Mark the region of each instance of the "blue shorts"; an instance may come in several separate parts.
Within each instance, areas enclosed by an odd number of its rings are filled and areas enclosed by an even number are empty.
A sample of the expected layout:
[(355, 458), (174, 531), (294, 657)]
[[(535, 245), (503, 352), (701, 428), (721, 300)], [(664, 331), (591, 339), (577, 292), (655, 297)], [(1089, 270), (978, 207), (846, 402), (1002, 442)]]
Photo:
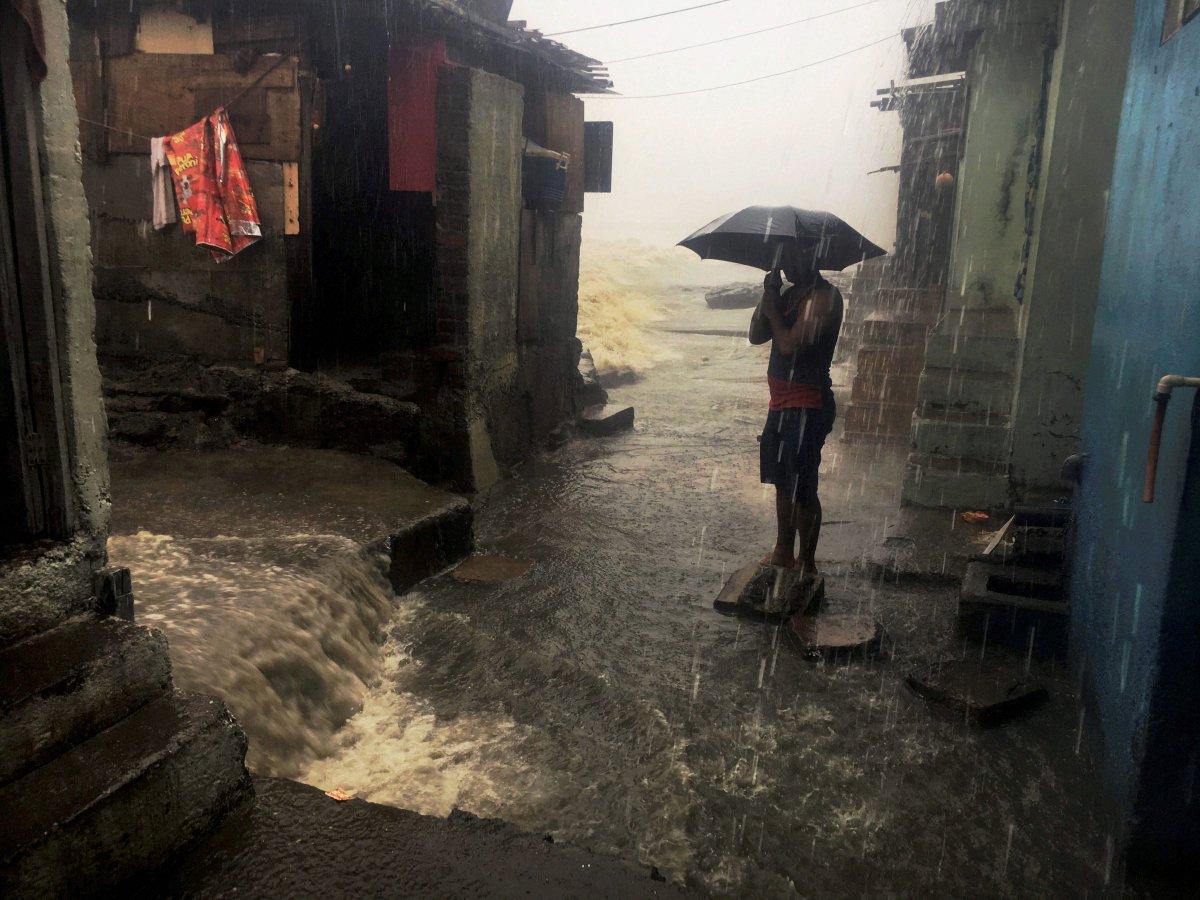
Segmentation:
[(836, 409), (831, 400), (826, 398), (827, 408), (770, 410), (760, 440), (760, 481), (783, 488), (789, 492), (793, 501), (806, 505), (816, 501), (822, 449), (835, 419)]

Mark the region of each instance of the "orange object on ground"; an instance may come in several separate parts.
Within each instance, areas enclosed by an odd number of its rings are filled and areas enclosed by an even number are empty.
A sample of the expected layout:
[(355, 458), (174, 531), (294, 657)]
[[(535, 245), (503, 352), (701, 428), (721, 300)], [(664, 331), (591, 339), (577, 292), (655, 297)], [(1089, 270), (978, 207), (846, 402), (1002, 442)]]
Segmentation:
[(965, 511), (960, 514), (960, 518), (964, 521), (970, 523), (976, 523), (986, 521), (990, 519), (989, 513), (979, 511)]
[(210, 249), (218, 262), (226, 260), (261, 238), (261, 228), (255, 201), (226, 111), (222, 107), (207, 118), (164, 140), (164, 148), (172, 171), (183, 231), (194, 234), (197, 245)]
[(351, 796), (341, 789), (335, 789), (325, 792), (326, 796), (338, 801), (345, 801), (351, 799)]

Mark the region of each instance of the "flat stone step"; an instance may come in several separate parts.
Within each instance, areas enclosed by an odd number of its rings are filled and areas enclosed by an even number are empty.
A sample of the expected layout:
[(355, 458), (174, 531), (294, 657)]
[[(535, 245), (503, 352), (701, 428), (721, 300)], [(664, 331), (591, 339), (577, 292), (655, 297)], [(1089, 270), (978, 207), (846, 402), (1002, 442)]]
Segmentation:
[(952, 370), (956, 372), (984, 372), (1010, 375), (1015, 369), (1021, 342), (1015, 337), (995, 337), (951, 332), (931, 334), (927, 344), (925, 357), (928, 368)]
[(945, 369), (926, 369), (920, 377), (918, 396), (918, 412), (926, 418), (936, 419), (948, 414), (985, 416), (1002, 414), (1009, 415), (1015, 390), (1012, 378), (999, 378), (992, 372), (953, 371)]
[(162, 697), (51, 762), (0, 789), (0, 894), (9, 897), (59, 897), (101, 894), (124, 881), (165, 863), (176, 852), (206, 831), (248, 792), (249, 776), (244, 764), (246, 737), (219, 699), (178, 693)]
[(1034, 679), (1017, 671), (1009, 664), (980, 660), (971, 654), (970, 658), (944, 661), (907, 675), (905, 680), (910, 689), (951, 716), (965, 722), (987, 727), (1000, 724), (1039, 707), (1049, 699), (1048, 690)]
[(0, 651), (0, 718), (0, 784), (4, 784), (53, 759), (66, 749), (89, 738), (171, 690), (171, 666), (166, 640), (159, 632), (115, 618), (99, 618), (86, 614)]
[(876, 402), (906, 404), (911, 409), (918, 399), (918, 376), (901, 376), (878, 373), (873, 375), (859, 374), (853, 380), (851, 399), (853, 403)]
[(906, 468), (902, 491), (902, 503), (924, 507), (989, 510), (1008, 506), (1010, 502), (1010, 487), (1007, 475), (926, 467), (911, 463)]
[(844, 436), (848, 438), (852, 435), (876, 435), (906, 439), (911, 436), (913, 404), (902, 402), (897, 403), (865, 400), (853, 400), (846, 411)]
[(633, 426), (635, 412), (634, 407), (610, 404), (602, 406), (590, 407), (583, 412), (577, 420), (580, 430), (586, 434), (593, 436), (607, 436)]
[(913, 448), (915, 452), (983, 461), (1001, 461), (1008, 457), (1011, 432), (1006, 417), (995, 416), (991, 424), (962, 422), (948, 422), (919, 418), (913, 419)]
[(1022, 609), (1065, 616), (1069, 608), (1063, 592), (1062, 575), (1056, 571), (1002, 563), (976, 561), (969, 564), (963, 581), (959, 602), (960, 611), (972, 607), (997, 607)]

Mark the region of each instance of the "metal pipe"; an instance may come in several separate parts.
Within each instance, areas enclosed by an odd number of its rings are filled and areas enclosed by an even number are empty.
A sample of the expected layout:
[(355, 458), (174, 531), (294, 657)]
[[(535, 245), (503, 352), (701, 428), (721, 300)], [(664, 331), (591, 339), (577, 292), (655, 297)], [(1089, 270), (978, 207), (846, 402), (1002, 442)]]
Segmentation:
[(1168, 402), (1175, 387), (1183, 387), (1200, 388), (1200, 377), (1192, 377), (1176, 375), (1165, 375), (1157, 382), (1155, 395), (1152, 399), (1156, 406), (1155, 415), (1149, 442), (1147, 463), (1144, 482), (1143, 501), (1148, 504), (1154, 502), (1156, 474), (1162, 434)]

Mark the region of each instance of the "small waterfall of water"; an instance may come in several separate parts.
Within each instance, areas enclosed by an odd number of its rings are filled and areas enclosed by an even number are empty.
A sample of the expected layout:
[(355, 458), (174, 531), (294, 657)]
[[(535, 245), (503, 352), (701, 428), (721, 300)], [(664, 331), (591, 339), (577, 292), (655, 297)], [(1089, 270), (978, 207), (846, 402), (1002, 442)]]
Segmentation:
[(312, 534), (230, 537), (179, 538), (143, 531), (130, 535), (114, 535), (108, 540), (111, 563), (131, 568), (139, 623), (163, 629), (170, 643), (176, 687), (221, 696), (250, 736), (249, 767), (260, 774), (293, 777), (336, 749), (335, 733), (360, 707), (379, 670), (383, 629), (393, 611), (393, 595), (385, 576), (387, 559), (344, 537)]

